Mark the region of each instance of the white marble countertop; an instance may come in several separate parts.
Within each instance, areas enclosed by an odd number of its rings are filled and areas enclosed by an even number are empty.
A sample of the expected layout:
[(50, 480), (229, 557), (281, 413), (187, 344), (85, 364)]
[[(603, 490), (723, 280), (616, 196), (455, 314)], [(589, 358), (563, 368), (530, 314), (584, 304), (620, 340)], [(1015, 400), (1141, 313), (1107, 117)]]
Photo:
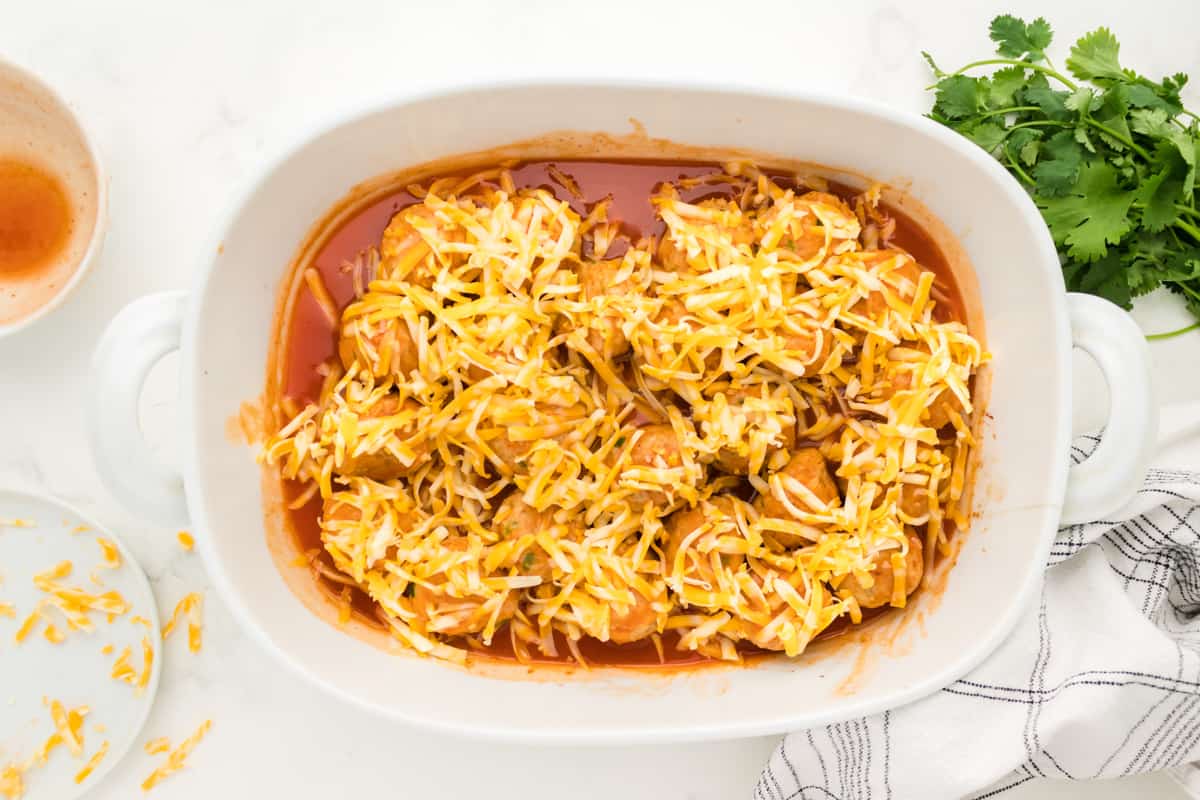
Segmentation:
[[(205, 246), (232, 198), (283, 146), (332, 115), (368, 101), (471, 80), (520, 76), (575, 75), (724, 80), (782, 90), (806, 87), (853, 93), (913, 110), (926, 110), (928, 74), (917, 51), (928, 48), (947, 66), (987, 55), (986, 23), (998, 11), (1047, 16), (1066, 41), (1102, 23), (1117, 31), (1126, 62), (1153, 76), (1185, 69), (1200, 79), (1194, 32), (1200, 25), (1200, 3), (1156, 0), (1162, 12), (1119, 0), (911, 3), (680, 3), (470, 2), (466, 0), (310, 3), (218, 0), (193, 4), (77, 1), (5, 4), (0, 32), (0, 55), (32, 68), (59, 88), (86, 118), (111, 172), (111, 228), (102, 261), (73, 298), (50, 318), (0, 345), (0, 484), (54, 492), (118, 530), (140, 558), (166, 611), (186, 592), (209, 588), (198, 557), (180, 551), (171, 532), (132, 517), (103, 490), (87, 449), (82, 410), (90, 351), (106, 322), (125, 303), (150, 291), (188, 286), (208, 255)], [(382, 722), (315, 692), (269, 658), (239, 632), (215, 595), (207, 592), (205, 650), (191, 656), (177, 639), (168, 642), (163, 685), (145, 735), (180, 739), (208, 717), (215, 725), (182, 772), (155, 790), (164, 799), (206, 798), (223, 789), (241, 797), (327, 798), (384, 790), (411, 796), (698, 798), (712, 800), (748, 796), (774, 739), (653, 748), (548, 750), (459, 741)], [(1153, 345), (1156, 384), (1163, 398), (1200, 400), (1200, 377), (1194, 369), (1200, 333)], [(1182, 796), (1162, 777), (1112, 783), (1028, 785), (1008, 796), (1028, 798)], [(169, 361), (156, 370), (143, 402), (143, 425), (168, 453), (173, 447), (173, 366)], [(136, 752), (92, 793), (96, 798), (128, 798), (152, 767), (148, 757)], [(1137, 313), (1146, 329), (1165, 330), (1187, 319), (1171, 299), (1151, 298)], [(1080, 428), (1095, 422), (1097, 409), (1087, 407)]]

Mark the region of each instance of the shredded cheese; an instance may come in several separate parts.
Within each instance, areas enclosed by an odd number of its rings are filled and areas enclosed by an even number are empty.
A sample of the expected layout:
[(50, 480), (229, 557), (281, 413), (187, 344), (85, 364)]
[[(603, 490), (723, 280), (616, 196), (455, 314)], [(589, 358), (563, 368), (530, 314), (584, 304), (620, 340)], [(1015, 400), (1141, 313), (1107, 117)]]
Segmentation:
[(121, 558), (119, 550), (115, 544), (111, 540), (101, 537), (96, 539), (97, 543), (101, 549), (104, 566), (114, 569), (120, 566), (121, 562)]
[[(504, 168), (436, 180), (413, 190), (421, 202), (396, 214), (382, 238), (372, 280), (338, 313), (318, 277), (305, 273), (306, 287), (339, 328), (339, 364), (327, 364), (320, 400), (292, 411), (261, 453), (288, 480), (307, 482), (301, 498), (321, 497), (321, 539), (332, 568), (308, 555), (295, 561), (347, 586), (339, 594), (339, 622), (350, 619), (350, 584), (371, 596), (399, 641), (419, 653), (460, 662), (503, 630), (519, 659), (533, 647), (553, 656), (563, 644), (579, 661), (582, 636), (621, 642), (675, 632), (680, 647), (735, 661), (742, 642), (797, 655), (839, 616), (860, 621), (864, 605), (905, 605), (909, 583), (905, 559), (912, 530), (925, 525), (929, 551), (945, 547), (946, 523), (967, 527), (964, 491), (971, 447), (972, 377), (989, 356), (964, 325), (943, 315), (932, 272), (889, 243), (876, 189), (856, 199), (854, 209), (835, 195), (783, 187), (748, 164), (731, 164), (720, 173), (662, 185), (649, 200), (666, 230), (658, 240), (627, 241), (611, 258), (622, 229), (602, 201), (584, 218), (546, 189), (517, 189)], [(683, 197), (701, 184), (728, 190), (692, 203)], [(580, 187), (560, 169), (552, 179), (574, 197)], [(754, 503), (738, 500), (738, 486), (757, 492)], [(163, 631), (167, 636), (181, 614), (182, 601)]]
[(8, 763), (0, 771), (0, 794), (7, 800), (19, 800), (24, 794), (23, 774), (25, 770), (22, 764)]
[(77, 784), (83, 783), (92, 773), (107, 754), (109, 750), (110, 743), (106, 740), (102, 744), (100, 748), (91, 756), (84, 766), (77, 773), (74, 778), (74, 782)]
[(166, 624), (162, 627), (162, 635), (164, 639), (168, 638), (178, 625), (182, 617), (186, 614), (188, 621), (188, 647), (191, 652), (200, 652), (202, 641), (202, 613), (203, 597), (198, 593), (189, 593), (178, 602)]
[(154, 755), (166, 752), (171, 749), (170, 740), (166, 737), (160, 737), (146, 742), (143, 748), (145, 753), (149, 755)]
[(168, 754), (164, 762), (158, 767), (142, 782), (141, 787), (144, 791), (149, 791), (170, 775), (184, 768), (186, 759), (195, 747), (204, 737), (212, 726), (211, 720), (205, 720), (194, 733)]
[(183, 549), (187, 551), (192, 551), (194, 547), (194, 537), (187, 531), (180, 530), (176, 536), (178, 542)]
[(130, 604), (119, 592), (112, 590), (96, 594), (78, 586), (70, 586), (60, 582), (71, 574), (73, 568), (71, 561), (62, 561), (50, 569), (37, 574), (33, 578), (33, 584), (47, 596), (18, 632), (17, 641), (21, 641), (32, 629), (43, 607), (57, 609), (63, 616), (69, 630), (90, 632), (96, 628), (92, 616), (93, 612), (104, 615), (110, 623), (130, 610)]

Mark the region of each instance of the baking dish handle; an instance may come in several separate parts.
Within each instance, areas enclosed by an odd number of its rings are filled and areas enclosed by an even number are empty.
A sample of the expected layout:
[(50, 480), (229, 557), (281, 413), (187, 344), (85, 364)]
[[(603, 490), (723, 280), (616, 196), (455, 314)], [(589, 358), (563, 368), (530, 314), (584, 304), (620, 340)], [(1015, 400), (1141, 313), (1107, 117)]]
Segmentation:
[(1129, 502), (1141, 486), (1155, 442), (1158, 421), (1151, 383), (1149, 347), (1142, 332), (1129, 314), (1110, 302), (1091, 295), (1069, 293), (1067, 302), (1073, 345), (1093, 356), (1106, 381), (1110, 400), (1108, 419), (1099, 443), (1088, 459), (1070, 467), (1061, 524), (1075, 524), (1104, 518)]
[(169, 525), (183, 525), (188, 517), (181, 475), (174, 465), (164, 464), (148, 445), (139, 424), (138, 409), (141, 392), (150, 370), (163, 356), (179, 348), (186, 297), (184, 292), (164, 292), (140, 298), (130, 303), (115, 316), (100, 339), (93, 356), (88, 420), (94, 458), (102, 478), (109, 490), (130, 510), (145, 512), (159, 522)]

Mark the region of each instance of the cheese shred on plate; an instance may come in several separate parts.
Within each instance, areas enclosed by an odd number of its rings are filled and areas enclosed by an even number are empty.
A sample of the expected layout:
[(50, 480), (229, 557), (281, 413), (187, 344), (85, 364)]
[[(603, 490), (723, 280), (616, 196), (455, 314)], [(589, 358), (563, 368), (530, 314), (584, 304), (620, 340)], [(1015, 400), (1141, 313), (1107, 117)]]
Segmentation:
[(303, 406), (283, 397), (280, 428), (265, 442), (261, 457), (304, 488), (296, 507), (319, 495), (322, 544), (332, 564), (322, 576), (367, 594), (398, 641), (419, 653), (464, 663), (471, 652), (502, 642), (521, 660), (579, 652), (583, 637), (620, 644), (649, 639), (718, 659), (739, 660), (746, 647), (798, 655), (838, 618), (860, 622), (865, 609), (904, 605), (955, 528), (966, 528), (974, 418), (973, 377), (989, 356), (955, 313), (942, 279), (890, 241), (894, 227), (875, 187), (852, 199), (771, 179), (749, 163), (735, 163), (701, 177), (662, 183), (647, 199), (662, 230), (657, 236), (632, 240), (601, 198), (580, 212), (546, 188), (518, 188), (505, 168), (435, 180), (411, 190), (420, 201), (393, 216), (352, 299), (337, 315), (338, 360), (324, 365), (320, 399)]

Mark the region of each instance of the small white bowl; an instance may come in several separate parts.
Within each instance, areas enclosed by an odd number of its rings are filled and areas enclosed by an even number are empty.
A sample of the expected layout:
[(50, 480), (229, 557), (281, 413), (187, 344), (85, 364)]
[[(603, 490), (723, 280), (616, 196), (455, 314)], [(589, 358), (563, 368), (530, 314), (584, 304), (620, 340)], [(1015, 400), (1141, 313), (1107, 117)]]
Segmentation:
[(71, 206), (73, 222), (70, 238), (55, 262), (34, 276), (12, 283), (0, 279), (0, 337), (22, 330), (58, 307), (80, 282), (99, 255), (107, 227), (107, 182), (97, 150), (75, 113), (55, 90), (26, 69), (0, 59), (0, 158), (17, 158), (44, 168), (62, 182)]

